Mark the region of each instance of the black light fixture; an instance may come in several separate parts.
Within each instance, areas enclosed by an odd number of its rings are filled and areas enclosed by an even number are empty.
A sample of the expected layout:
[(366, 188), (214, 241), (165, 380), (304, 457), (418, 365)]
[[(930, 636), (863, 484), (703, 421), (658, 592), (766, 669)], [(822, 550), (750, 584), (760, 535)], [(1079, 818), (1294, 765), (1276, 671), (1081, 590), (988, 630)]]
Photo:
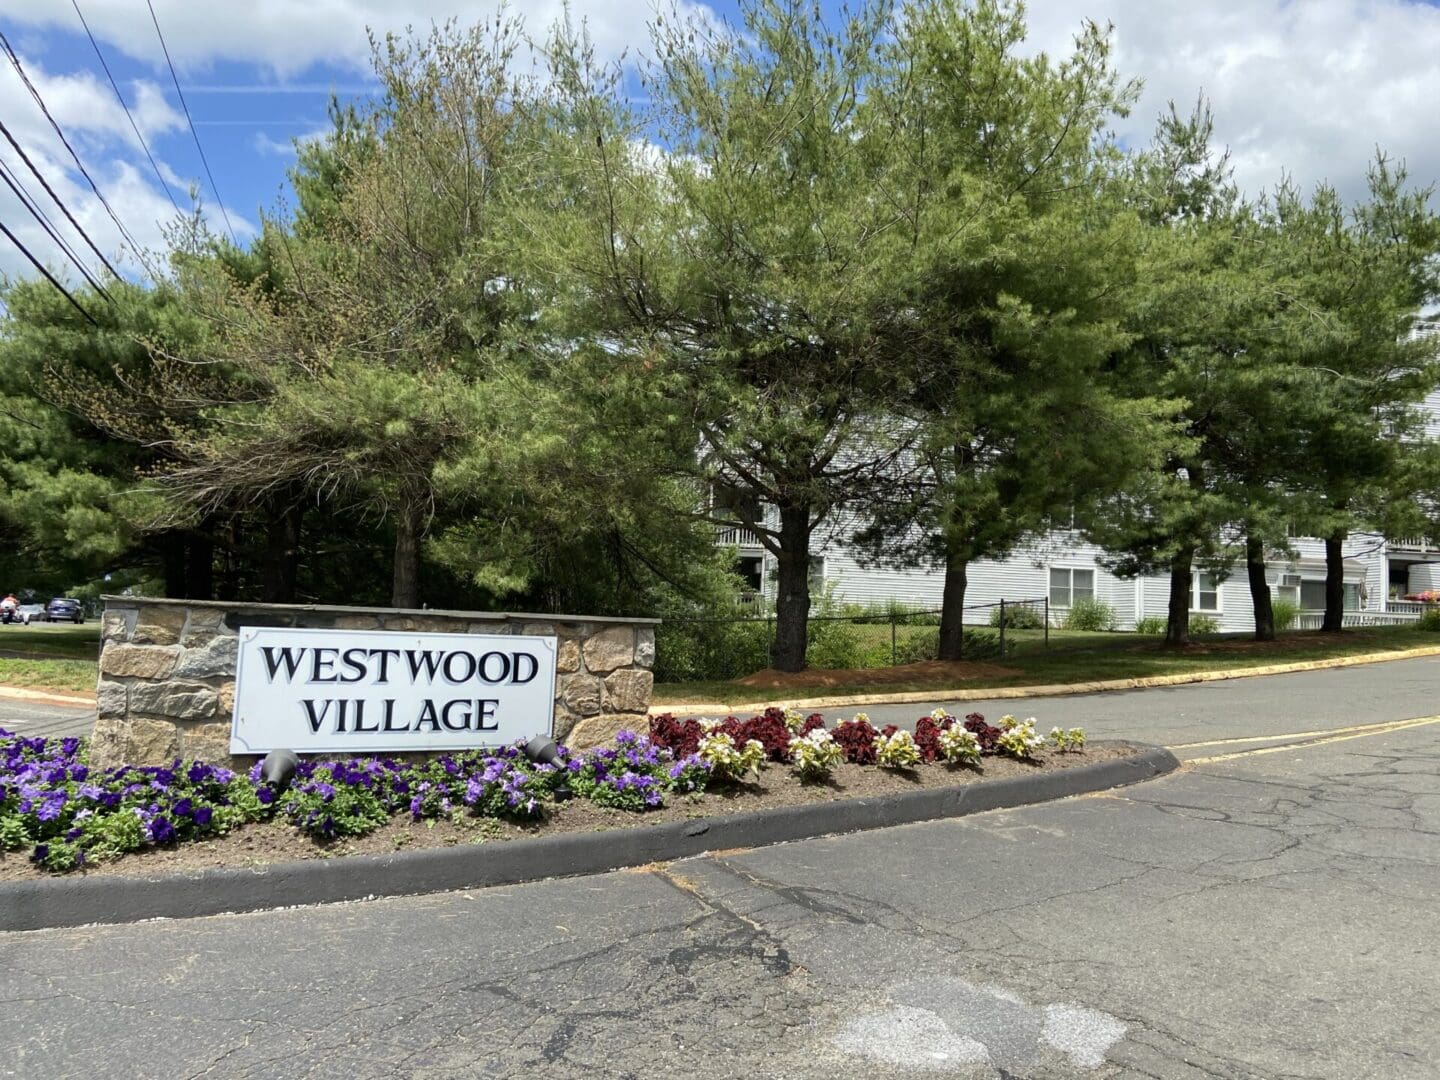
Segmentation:
[(524, 753), (530, 761), (551, 766), (562, 771), (550, 793), (556, 802), (563, 802), (572, 797), (572, 792), (568, 784), (568, 774), (564, 770), (559, 747), (550, 737), (543, 735), (537, 735), (524, 746)]
[(278, 792), (288, 787), (295, 774), (299, 762), (296, 753), (287, 749), (270, 751), (261, 762), (260, 774), (262, 781), (274, 787)]

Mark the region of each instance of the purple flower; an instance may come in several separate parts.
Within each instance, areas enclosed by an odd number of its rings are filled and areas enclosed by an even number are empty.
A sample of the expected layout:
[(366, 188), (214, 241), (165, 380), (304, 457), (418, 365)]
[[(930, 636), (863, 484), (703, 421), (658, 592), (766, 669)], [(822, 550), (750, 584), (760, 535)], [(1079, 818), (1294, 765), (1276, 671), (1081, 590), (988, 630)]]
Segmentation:
[(191, 799), (187, 797), (179, 800), (172, 806), (171, 811), (177, 817), (189, 817), (193, 809), (193, 803)]
[(211, 807), (202, 805), (194, 811), (193, 818), (197, 826), (204, 827), (209, 825), (212, 819), (213, 811)]
[(149, 831), (152, 841), (157, 844), (162, 844), (175, 839), (176, 832), (169, 820), (162, 816), (156, 816), (149, 822)]
[(269, 805), (273, 803), (275, 799), (275, 793), (269, 786), (263, 786), (257, 789), (257, 800), (263, 805)]

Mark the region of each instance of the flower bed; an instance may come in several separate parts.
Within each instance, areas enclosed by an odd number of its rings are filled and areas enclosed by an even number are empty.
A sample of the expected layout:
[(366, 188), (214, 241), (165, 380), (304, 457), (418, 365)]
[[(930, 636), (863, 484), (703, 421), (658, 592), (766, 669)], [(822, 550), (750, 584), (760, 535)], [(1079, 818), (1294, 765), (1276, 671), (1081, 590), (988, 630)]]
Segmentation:
[(1129, 746), (1084, 749), (1082, 732), (1056, 730), (1044, 748), (1032, 722), (1007, 717), (995, 728), (974, 714), (961, 723), (941, 712), (919, 719), (915, 735), (891, 726), (877, 731), (863, 714), (830, 727), (819, 714), (804, 716), (773, 709), (749, 720), (698, 721), (656, 717), (648, 734), (621, 732), (613, 746), (576, 753), (562, 748), (554, 765), (530, 762), (519, 747), (446, 755), (416, 763), (383, 758), (301, 762), (290, 787), (280, 790), (262, 781), (258, 765), (247, 774), (200, 762), (92, 771), (83, 739), (26, 739), (0, 730), (0, 877), (157, 862), (187, 868), (509, 837), (547, 831), (601, 828), (957, 783), (1128, 754)]

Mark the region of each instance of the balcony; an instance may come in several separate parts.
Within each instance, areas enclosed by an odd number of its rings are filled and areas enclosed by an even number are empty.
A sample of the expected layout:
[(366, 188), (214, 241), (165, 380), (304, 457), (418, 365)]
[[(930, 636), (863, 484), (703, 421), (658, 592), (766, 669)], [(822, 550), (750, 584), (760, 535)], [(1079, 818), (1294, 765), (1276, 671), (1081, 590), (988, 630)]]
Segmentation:
[(716, 545), (722, 547), (733, 546), (742, 549), (762, 549), (763, 545), (758, 535), (752, 530), (743, 525), (736, 523), (718, 525), (716, 529)]
[(1404, 537), (1390, 540), (1387, 544), (1388, 551), (1394, 553), (1440, 554), (1440, 544), (1424, 537)]

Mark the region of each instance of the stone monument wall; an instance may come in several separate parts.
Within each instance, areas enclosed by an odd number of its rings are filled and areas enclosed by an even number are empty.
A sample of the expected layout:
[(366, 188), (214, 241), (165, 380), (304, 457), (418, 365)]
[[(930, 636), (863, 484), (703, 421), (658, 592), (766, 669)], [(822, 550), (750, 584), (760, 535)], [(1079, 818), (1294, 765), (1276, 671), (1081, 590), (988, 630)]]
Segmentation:
[(90, 758), (98, 768), (119, 764), (166, 764), (178, 757), (220, 762), (228, 760), (239, 630), (248, 626), (492, 634), (554, 635), (557, 639), (557, 675), (554, 711), (554, 738), (574, 746), (596, 745), (623, 728), (645, 731), (653, 681), (656, 620), (577, 616), (321, 606), (273, 605), (106, 596), (97, 691), (97, 720)]

